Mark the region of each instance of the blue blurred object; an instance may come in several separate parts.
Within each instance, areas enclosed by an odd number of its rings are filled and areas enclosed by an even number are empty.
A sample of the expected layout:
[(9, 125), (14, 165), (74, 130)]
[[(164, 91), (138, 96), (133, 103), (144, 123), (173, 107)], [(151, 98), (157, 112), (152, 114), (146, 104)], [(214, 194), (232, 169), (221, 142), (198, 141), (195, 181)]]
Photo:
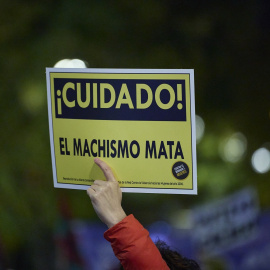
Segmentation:
[(269, 231), (270, 225), (270, 211), (260, 214), (258, 221), (258, 233), (255, 239), (239, 246), (231, 249), (226, 252), (224, 252), (224, 256), (227, 258), (231, 265), (229, 270), (269, 270), (270, 266), (269, 267), (270, 261), (270, 235)]
[(100, 223), (92, 223), (81, 221), (72, 221), (72, 230), (76, 240), (77, 248), (79, 252), (84, 263), (85, 270), (91, 270), (95, 269), (104, 270), (109, 270), (118, 269), (120, 264), (117, 258), (115, 257), (110, 244), (104, 239), (103, 235), (107, 228), (104, 224)]

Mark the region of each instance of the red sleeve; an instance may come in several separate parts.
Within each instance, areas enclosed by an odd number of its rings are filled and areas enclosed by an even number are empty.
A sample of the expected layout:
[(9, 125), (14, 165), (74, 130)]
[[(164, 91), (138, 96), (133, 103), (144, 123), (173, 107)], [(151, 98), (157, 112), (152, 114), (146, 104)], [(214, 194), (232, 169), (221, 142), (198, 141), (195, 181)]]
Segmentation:
[(163, 259), (159, 251), (151, 239), (147, 230), (135, 219), (133, 215), (129, 215), (124, 219), (120, 222), (111, 228), (107, 230), (104, 234), (105, 239), (110, 242), (115, 255), (120, 261), (125, 270), (139, 270), (137, 269), (149, 270), (153, 269), (154, 270), (170, 270), (166, 263)]

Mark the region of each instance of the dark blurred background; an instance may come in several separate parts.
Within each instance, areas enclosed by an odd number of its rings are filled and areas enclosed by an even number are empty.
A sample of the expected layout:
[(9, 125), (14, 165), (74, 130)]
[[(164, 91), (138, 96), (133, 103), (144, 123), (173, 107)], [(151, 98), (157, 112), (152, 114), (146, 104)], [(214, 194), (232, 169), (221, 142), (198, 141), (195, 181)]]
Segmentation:
[[(1, 122), (0, 153), (0, 269), (54, 269), (58, 270), (81, 269), (113, 269), (114, 262), (107, 262), (105, 266), (95, 266), (85, 262), (87, 255), (96, 251), (98, 239), (93, 240), (92, 231), (97, 230), (101, 238), (105, 227), (98, 221), (85, 191), (57, 189), (53, 188), (47, 108), (45, 68), (54, 66), (59, 60), (77, 58), (86, 61), (90, 68), (190, 68), (195, 70), (195, 93), (197, 128), (198, 195), (123, 194), (123, 206), (127, 213), (133, 213), (144, 225), (155, 233), (157, 226), (160, 234), (170, 231), (170, 236), (175, 239), (182, 234), (186, 243), (173, 243), (180, 250), (190, 246), (189, 255), (199, 260), (204, 269), (241, 269), (240, 264), (247, 269), (253, 270), (252, 263), (256, 262), (258, 270), (263, 270), (270, 255), (270, 245), (261, 227), (269, 226), (270, 188), (270, 92), (269, 88), (270, 34), (270, 2), (265, 0), (227, 1), (204, 1), (158, 0), (136, 1), (30, 0), (0, 0), (0, 118)], [(217, 236), (213, 247), (223, 245), (217, 255), (204, 250), (203, 242), (192, 239), (199, 234), (189, 217), (199, 212), (198, 207), (204, 205), (202, 213), (215, 206), (223, 213), (227, 211), (224, 202), (235, 202), (246, 188), (253, 191), (246, 195), (254, 203), (249, 208), (259, 222), (252, 225), (263, 240), (255, 247), (262, 250), (266, 256), (245, 261), (243, 247), (253, 241), (237, 232), (245, 240), (237, 244), (237, 251), (233, 242), (223, 243)], [(227, 223), (223, 221), (210, 225), (217, 228)], [(239, 216), (239, 220), (245, 220), (245, 210)], [(82, 240), (89, 238), (88, 245), (83, 246)], [(97, 256), (91, 260), (102, 261), (102, 257)], [(236, 226), (231, 218), (231, 227)]]

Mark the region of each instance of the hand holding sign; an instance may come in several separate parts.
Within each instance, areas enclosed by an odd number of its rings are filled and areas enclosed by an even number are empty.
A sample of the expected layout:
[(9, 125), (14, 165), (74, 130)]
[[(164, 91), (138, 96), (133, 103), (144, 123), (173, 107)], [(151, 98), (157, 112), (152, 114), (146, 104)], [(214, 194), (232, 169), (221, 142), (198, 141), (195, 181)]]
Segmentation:
[(100, 168), (103, 172), (105, 177), (106, 177), (106, 181), (99, 180), (95, 180), (94, 184), (89, 188), (88, 188), (87, 192), (90, 198), (95, 211), (102, 222), (103, 222), (110, 228), (119, 222), (126, 217), (126, 215), (121, 205), (122, 197), (122, 192), (116, 179), (115, 178), (111, 169), (105, 162), (98, 158), (95, 158), (95, 162)]

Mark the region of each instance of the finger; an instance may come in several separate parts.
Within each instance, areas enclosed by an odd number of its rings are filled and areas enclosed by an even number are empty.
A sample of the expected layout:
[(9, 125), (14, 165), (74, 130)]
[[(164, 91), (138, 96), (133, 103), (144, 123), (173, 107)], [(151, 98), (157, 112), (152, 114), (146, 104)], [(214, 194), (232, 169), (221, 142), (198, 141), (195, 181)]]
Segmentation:
[[(95, 191), (96, 193), (100, 191), (101, 189), (102, 191), (102, 186), (94, 184), (91, 186), (91, 189)], [(103, 180), (103, 182), (104, 182), (104, 181)]]
[(87, 193), (93, 205), (96, 203), (96, 198), (97, 192), (91, 188), (88, 188)]
[(95, 193), (95, 192), (90, 186), (87, 190), (87, 193), (90, 198), (91, 198), (91, 195), (92, 197)]
[(93, 184), (92, 183), (92, 187), (93, 185), (100, 186), (106, 185), (106, 181), (102, 180), (95, 180)]
[(113, 173), (110, 167), (109, 167), (107, 163), (98, 158), (95, 158), (94, 161), (100, 168), (101, 169), (103, 173), (106, 178), (107, 181), (116, 181), (114, 177)]

